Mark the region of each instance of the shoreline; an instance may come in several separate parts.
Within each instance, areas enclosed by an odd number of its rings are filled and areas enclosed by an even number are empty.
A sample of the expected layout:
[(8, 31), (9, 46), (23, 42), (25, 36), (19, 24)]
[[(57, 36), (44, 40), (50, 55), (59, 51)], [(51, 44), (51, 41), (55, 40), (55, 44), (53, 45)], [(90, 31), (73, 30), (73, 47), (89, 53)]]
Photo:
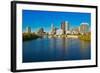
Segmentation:
[(39, 38), (71, 38), (78, 39), (86, 41), (91, 41), (91, 39), (90, 35), (46, 35), (46, 37), (44, 36), (42, 36), (29, 34), (26, 36), (24, 34), (23, 39), (23, 41), (28, 41), (35, 40)]

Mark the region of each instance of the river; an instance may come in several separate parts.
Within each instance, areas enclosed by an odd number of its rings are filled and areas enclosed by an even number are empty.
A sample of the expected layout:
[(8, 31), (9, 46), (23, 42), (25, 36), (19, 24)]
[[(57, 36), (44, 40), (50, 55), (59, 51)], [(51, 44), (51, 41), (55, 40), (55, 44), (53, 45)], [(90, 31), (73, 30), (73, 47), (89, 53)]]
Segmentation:
[(23, 49), (23, 54), (22, 52), (23, 61), (24, 63), (33, 62), (38, 62), (53, 61), (62, 61), (67, 60), (65, 61), (69, 60), (67, 61), (71, 60), (69, 61), (74, 60), (86, 60), (91, 58), (91, 45), (89, 41), (86, 41), (80, 40), (77, 38), (42, 38), (40, 39), (41, 38), (29, 41), (24, 41), (23, 43), (23, 47), (22, 45)]

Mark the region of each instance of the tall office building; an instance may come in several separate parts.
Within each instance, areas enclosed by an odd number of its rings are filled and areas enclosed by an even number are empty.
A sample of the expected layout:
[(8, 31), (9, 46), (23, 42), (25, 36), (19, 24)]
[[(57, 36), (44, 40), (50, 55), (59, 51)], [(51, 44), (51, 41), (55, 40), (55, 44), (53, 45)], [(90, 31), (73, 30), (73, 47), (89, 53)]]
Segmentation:
[(37, 33), (39, 34), (37, 35), (43, 36), (44, 34), (44, 29), (42, 28), (40, 28)]
[(81, 23), (80, 28), (79, 29), (80, 33), (85, 33), (89, 31), (89, 24), (87, 23)]
[(62, 34), (65, 34), (66, 32), (66, 25), (64, 20), (62, 23), (61, 21), (61, 28), (63, 32)]
[(51, 34), (56, 34), (56, 29), (52, 23), (51, 26)]
[(69, 24), (66, 20), (65, 25), (66, 23), (66, 31), (69, 31)]
[(29, 27), (26, 27), (26, 31), (27, 33), (31, 33), (31, 27), (27, 26)]
[(69, 23), (67, 21), (63, 21), (61, 24), (61, 28), (63, 32), (63, 34), (66, 34), (67, 31), (69, 31)]

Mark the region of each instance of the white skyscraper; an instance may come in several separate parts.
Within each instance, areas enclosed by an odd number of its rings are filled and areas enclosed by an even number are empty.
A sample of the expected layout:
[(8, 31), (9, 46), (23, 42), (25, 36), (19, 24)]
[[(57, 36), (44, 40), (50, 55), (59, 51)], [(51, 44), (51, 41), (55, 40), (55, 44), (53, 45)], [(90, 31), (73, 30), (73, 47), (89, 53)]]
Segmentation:
[(65, 22), (66, 26), (66, 31), (69, 31), (69, 25), (68, 21)]
[(56, 34), (56, 29), (52, 23), (51, 26), (51, 34)]
[(81, 33), (85, 33), (89, 31), (89, 24), (87, 23), (81, 23), (79, 30)]

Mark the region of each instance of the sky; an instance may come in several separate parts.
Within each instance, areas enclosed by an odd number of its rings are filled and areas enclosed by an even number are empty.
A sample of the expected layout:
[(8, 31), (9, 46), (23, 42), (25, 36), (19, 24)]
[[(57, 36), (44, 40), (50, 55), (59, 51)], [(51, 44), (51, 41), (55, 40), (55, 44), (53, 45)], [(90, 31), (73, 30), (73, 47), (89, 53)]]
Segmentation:
[(63, 21), (67, 21), (69, 24), (69, 29), (70, 29), (74, 28), (79, 27), (82, 22), (87, 23), (88, 23), (90, 27), (91, 23), (91, 14), (89, 13), (84, 13), (80, 12), (82, 13), (78, 12), (60, 12), (56, 11), (58, 12), (54, 11), (45, 11), (31, 10), (23, 10), (22, 13), (22, 30), (23, 32), (26, 31), (26, 27), (28, 26), (31, 27), (32, 31), (32, 32), (36, 32), (41, 28), (43, 28), (45, 32), (50, 32), (51, 30), (51, 24), (55, 25), (53, 26), (59, 29), (60, 27), (61, 29), (61, 22)]

